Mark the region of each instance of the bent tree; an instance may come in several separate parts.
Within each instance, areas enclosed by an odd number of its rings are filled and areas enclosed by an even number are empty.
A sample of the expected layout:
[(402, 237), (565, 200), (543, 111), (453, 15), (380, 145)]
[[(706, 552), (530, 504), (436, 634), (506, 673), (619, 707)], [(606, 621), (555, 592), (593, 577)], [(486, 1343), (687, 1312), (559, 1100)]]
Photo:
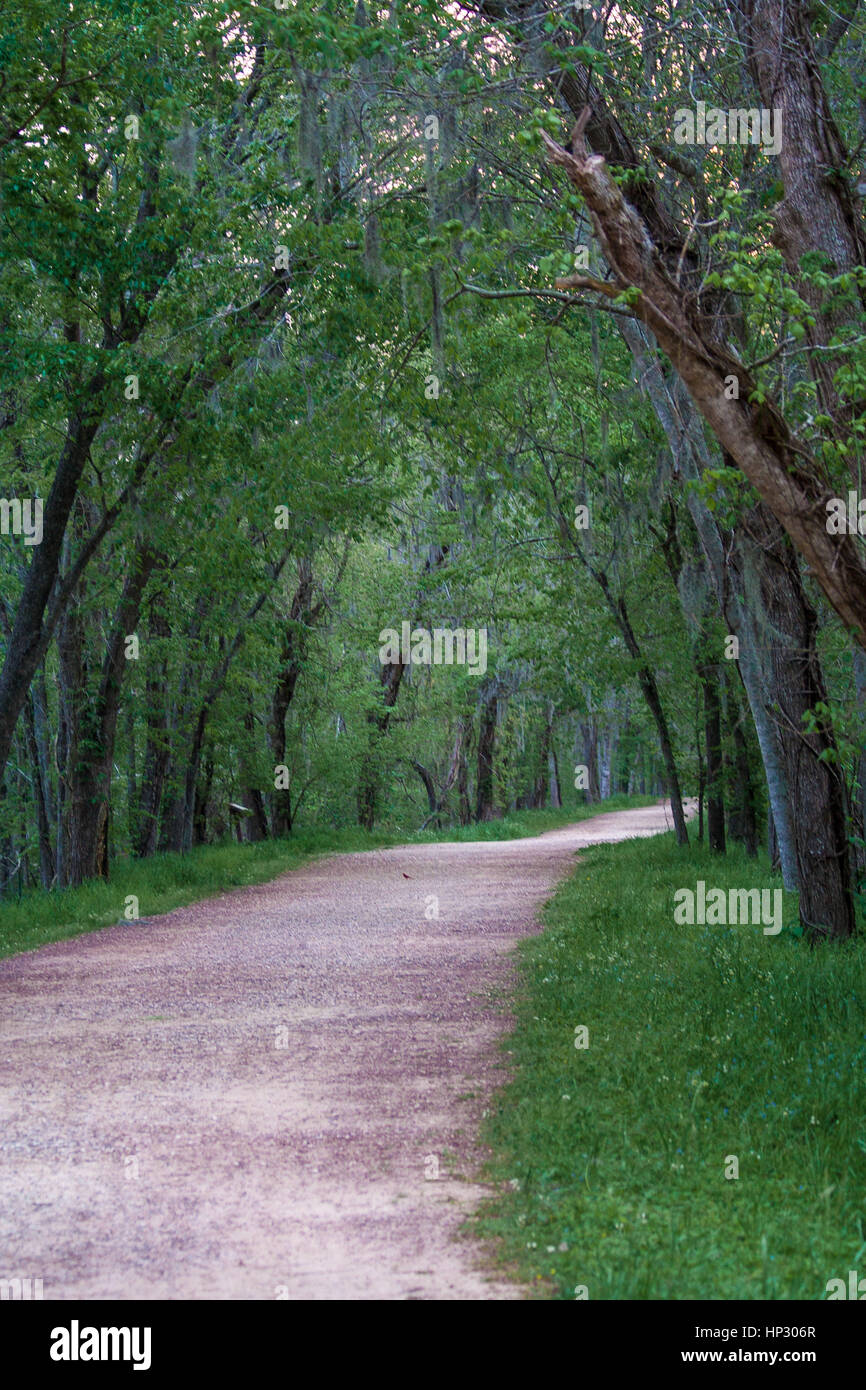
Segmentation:
[[(557, 283), (564, 289), (590, 288), (611, 299), (625, 295), (636, 317), (649, 329), (670, 360), (723, 450), (733, 459), (807, 559), (830, 602), (866, 646), (866, 563), (854, 536), (830, 537), (826, 524), (831, 490), (808, 455), (804, 456), (779, 410), (758, 392), (756, 380), (739, 359), (709, 337), (698, 316), (666, 272), (641, 221), (612, 180), (603, 157), (588, 154), (584, 138), (585, 118), (574, 127), (571, 152), (541, 132), (552, 161), (563, 167), (588, 206), (612, 280), (577, 274)], [(843, 786), (838, 785), (838, 774), (821, 757), (834, 743), (819, 665), (808, 658), (813, 649), (814, 611), (805, 608), (803, 629), (788, 648), (794, 664), (785, 688), (802, 692), (816, 726), (809, 730), (793, 725), (798, 745), (787, 773), (802, 785), (802, 771), (809, 768), (811, 782), (829, 783), (831, 819), (814, 824), (800, 818), (805, 844), (798, 863), (802, 919), (811, 936), (846, 937), (854, 930)], [(765, 611), (772, 625), (774, 612), (788, 615), (784, 589), (798, 589), (793, 555), (780, 575), (779, 590), (765, 595)], [(815, 806), (807, 785), (798, 813)], [(730, 380), (737, 381), (742, 396), (731, 396)], [(783, 681), (784, 671), (776, 671), (777, 682)], [(817, 830), (817, 842), (808, 832)]]

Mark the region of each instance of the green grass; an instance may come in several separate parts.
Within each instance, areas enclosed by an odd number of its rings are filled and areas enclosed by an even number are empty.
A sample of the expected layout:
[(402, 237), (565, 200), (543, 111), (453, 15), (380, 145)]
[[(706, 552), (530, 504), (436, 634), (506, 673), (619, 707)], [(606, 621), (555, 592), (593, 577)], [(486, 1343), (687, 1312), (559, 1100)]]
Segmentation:
[[(582, 1284), (591, 1299), (821, 1299), (828, 1282), (866, 1264), (866, 942), (812, 951), (795, 932), (796, 897), (785, 895), (785, 928), (779, 936), (765, 936), (759, 926), (676, 926), (673, 919), (674, 892), (701, 879), (715, 887), (781, 887), (766, 861), (750, 861), (736, 849), (724, 859), (696, 846), (684, 852), (666, 837), (586, 850), (582, 863), (547, 906), (545, 932), (521, 944), (521, 983), (515, 1031), (504, 1044), (512, 1052), (513, 1080), (498, 1096), (483, 1135), (495, 1153), (488, 1174), (500, 1187), (475, 1220), (477, 1233), (497, 1239), (502, 1260), (546, 1297), (573, 1299)], [(589, 1048), (575, 1049), (576, 1026), (589, 1027)], [(739, 1159), (739, 1179), (725, 1179), (726, 1159)]]
[(128, 897), (137, 897), (139, 917), (143, 920), (236, 887), (268, 881), (325, 853), (376, 849), (402, 843), (436, 842), (451, 839), (489, 841), (533, 835), (605, 811), (654, 803), (652, 798), (617, 796), (598, 806), (561, 811), (522, 811), (493, 822), (448, 830), (414, 833), (389, 824), (371, 834), (356, 827), (302, 830), (287, 839), (246, 845), (230, 841), (194, 849), (186, 854), (158, 854), (144, 860), (120, 859), (113, 863), (110, 880), (93, 880), (77, 888), (53, 892), (33, 890), (0, 903), (0, 958), (124, 921)]
[(555, 810), (528, 810), (512, 812), (498, 820), (477, 824), (451, 827), (438, 831), (429, 829), (424, 832), (401, 836), (401, 841), (409, 842), (476, 841), (497, 841), (532, 836), (589, 818), (602, 813), (658, 804), (658, 798), (643, 796), (627, 796), (618, 794), (597, 805)]

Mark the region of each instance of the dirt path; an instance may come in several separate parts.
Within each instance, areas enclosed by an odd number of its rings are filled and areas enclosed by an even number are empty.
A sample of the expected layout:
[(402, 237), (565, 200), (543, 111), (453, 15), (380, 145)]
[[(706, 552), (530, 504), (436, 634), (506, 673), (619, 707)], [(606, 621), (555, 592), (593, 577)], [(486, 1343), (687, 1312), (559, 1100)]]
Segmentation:
[(505, 1071), (495, 1040), (507, 1024), (500, 1000), (512, 967), (508, 954), (583, 845), (659, 832), (671, 823), (666, 806), (600, 815), (572, 828), (518, 841), (417, 846), (325, 858), (265, 885), (244, 889), (150, 920), (122, 925), (0, 962), (0, 1278), (42, 1278), (45, 1299), (509, 1298), (522, 1291), (485, 1275), (476, 1245), (455, 1235), (482, 1190), (458, 1175), (473, 1172), (480, 1156), (473, 1142), (482, 1108)]

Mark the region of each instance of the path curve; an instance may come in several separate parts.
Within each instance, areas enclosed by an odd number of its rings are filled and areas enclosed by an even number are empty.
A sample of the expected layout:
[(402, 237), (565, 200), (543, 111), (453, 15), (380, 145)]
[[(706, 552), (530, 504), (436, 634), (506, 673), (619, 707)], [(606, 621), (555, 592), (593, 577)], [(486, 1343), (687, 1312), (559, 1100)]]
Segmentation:
[(516, 940), (537, 929), (536, 914), (581, 847), (670, 829), (670, 809), (659, 806), (604, 814), (571, 827), (516, 841), (431, 844), (325, 857), (264, 885), (237, 890), (153, 919), (116, 926), (0, 962), (0, 1278), (42, 1278), (45, 1299), (490, 1299), (522, 1297), (522, 1290), (485, 1272), (478, 1247), (457, 1230), (484, 1190), (469, 1180), (481, 1158), (474, 1137), (490, 1092), (505, 1079), (507, 1061), (495, 1044), (508, 1022), (503, 1002)]

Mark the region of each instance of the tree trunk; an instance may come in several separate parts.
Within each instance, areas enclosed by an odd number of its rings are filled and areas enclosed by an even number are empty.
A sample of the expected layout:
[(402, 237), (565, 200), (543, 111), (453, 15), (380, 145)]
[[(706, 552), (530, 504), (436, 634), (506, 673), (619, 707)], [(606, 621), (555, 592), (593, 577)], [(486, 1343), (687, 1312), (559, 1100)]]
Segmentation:
[[(612, 300), (626, 290), (638, 291), (632, 312), (654, 334), (719, 443), (740, 468), (801, 553), (842, 621), (853, 629), (860, 644), (866, 647), (866, 557), (861, 552), (859, 539), (849, 534), (833, 535), (827, 531), (827, 504), (833, 496), (820, 468), (794, 436), (779, 409), (760, 392), (748, 368), (711, 334), (704, 318), (685, 290), (666, 274), (660, 256), (653, 256), (648, 231), (611, 177), (603, 158), (588, 154), (579, 122), (570, 154), (541, 132), (551, 160), (563, 166), (586, 202), (613, 278), (607, 282), (579, 275), (557, 283), (567, 289), (587, 287)], [(739, 384), (737, 397), (725, 389), (733, 378)]]
[(177, 847), (186, 854), (192, 846), (195, 806), (195, 796), (207, 724), (214, 705), (223, 692), (232, 663), (238, 652), (244, 644), (249, 626), (264, 605), (274, 584), (283, 570), (290, 553), (287, 548), (280, 559), (271, 566), (269, 581), (245, 614), (230, 642), (222, 638), (219, 644), (220, 660), (213, 671), (197, 713), (190, 742), (182, 793), (176, 804), (174, 831), (180, 830), (180, 843)]
[(730, 837), (742, 844), (750, 857), (756, 857), (758, 846), (758, 834), (754, 784), (752, 777), (749, 753), (744, 727), (745, 717), (735, 693), (729, 682), (727, 693), (729, 722), (734, 749), (735, 789), (729, 824)]
[(32, 548), (30, 564), (16, 612), (0, 677), (0, 799), (3, 795), (2, 772), (7, 762), (16, 725), (32, 681), (46, 651), (54, 626), (42, 623), (58, 575), (67, 524), (78, 490), (78, 486), (102, 417), (102, 393), (106, 378), (98, 371), (92, 377), (81, 397), (82, 408), (68, 418), (66, 436), (44, 510), (41, 544)]
[(439, 822), (438, 813), (440, 809), (439, 800), (431, 774), (418, 760), (411, 759), (409, 764), (422, 780), (428, 800), (428, 809), (430, 813), (428, 820), (435, 817), (437, 826)]
[(548, 708), (549, 743), (548, 762), (549, 804), (552, 809), (560, 809), (562, 805), (558, 761), (556, 752), (554, 732), (555, 709), (552, 703)]
[(698, 668), (703, 695), (705, 738), (708, 846), (712, 852), (726, 853), (724, 790), (724, 768), (722, 751), (721, 708), (718, 685), (719, 669), (705, 660), (700, 660)]
[(45, 767), (41, 755), (37, 737), (34, 693), (32, 688), (24, 707), (26, 739), (32, 773), (32, 784), (37, 820), (40, 867), (40, 881), (43, 889), (48, 889), (52, 884), (55, 873), (55, 863), (51, 842), (49, 804), (49, 785), (45, 776)]
[[(763, 106), (779, 111), (782, 136), (777, 157), (785, 196), (773, 209), (774, 241), (781, 251), (797, 290), (812, 310), (812, 322), (806, 321), (807, 338), (814, 350), (807, 359), (817, 387), (821, 410), (832, 418), (837, 436), (847, 433), (852, 408), (841, 404), (832, 378), (846, 359), (840, 352), (827, 351), (846, 324), (862, 325), (866, 308), (866, 289), (853, 287), (846, 296), (834, 295), (810, 282), (801, 269), (807, 253), (821, 252), (828, 275), (836, 276), (866, 262), (866, 242), (846, 172), (851, 162), (822, 82), (812, 38), (813, 12), (808, 5), (791, 0), (740, 0), (738, 26)], [(859, 486), (860, 478), (855, 470), (852, 484)]]
[[(861, 874), (866, 866), (866, 746), (863, 746), (858, 755), (855, 768), (856, 808), (859, 836), (862, 843), (857, 846), (856, 859), (858, 870)], [(855, 647), (853, 654), (853, 671), (858, 710), (861, 720), (866, 719), (866, 653)]]
[(494, 755), (497, 719), (498, 696), (499, 690), (497, 681), (486, 680), (480, 694), (480, 718), (477, 757), (475, 822), (486, 822), (495, 819), (494, 790)]
[(214, 770), (214, 759), (210, 754), (204, 758), (204, 774), (196, 784), (193, 824), (193, 845), (203, 845), (207, 843), (207, 813), (211, 792)]
[(767, 836), (768, 838), (768, 855), (772, 868), (776, 869), (780, 867), (780, 858), (779, 843), (775, 821), (771, 807), (768, 812)]
[(402, 662), (383, 664), (380, 669), (380, 686), (382, 694), (382, 707), (369, 715), (368, 720), (371, 726), (371, 740), (362, 762), (357, 799), (359, 824), (367, 831), (372, 831), (377, 815), (380, 791), (379, 750), (380, 739), (387, 731), (390, 720), (390, 713), (396, 703), (405, 668)]
[[(286, 741), (285, 720), (294, 696), (305, 656), (307, 631), (311, 621), (311, 612), (314, 584), (312, 562), (304, 555), (298, 562), (298, 582), (292, 600), (283, 634), (280, 669), (272, 698), (269, 734), (271, 752), (275, 767), (285, 765)], [(291, 788), (274, 788), (272, 795), (273, 813), (272, 817), (273, 835), (277, 837), (290, 834), (292, 821)]]
[(616, 754), (617, 740), (617, 732), (615, 728), (608, 727), (602, 740), (601, 759), (600, 792), (602, 801), (608, 799), (612, 794), (613, 766)]
[(582, 740), (583, 764), (587, 769), (588, 777), (588, 785), (585, 790), (587, 802), (591, 804), (597, 804), (601, 799), (598, 770), (598, 733), (597, 722), (592, 714), (587, 719), (581, 722), (580, 728)]
[(682, 801), (678, 772), (670, 733), (654, 674), (644, 658), (632, 627), (623, 596), (615, 599), (611, 592), (605, 573), (593, 570), (593, 576), (599, 584), (619, 627), (628, 651), (637, 664), (638, 682), (656, 726), (667, 782), (666, 790), (671, 802), (671, 807), (677, 843), (682, 846), (687, 846), (689, 841)]
[[(380, 744), (389, 727), (391, 711), (396, 703), (405, 670), (402, 660), (395, 663), (383, 663), (380, 669), (381, 706), (368, 714), (370, 735), (368, 747), (362, 760), (357, 795), (358, 821), (365, 830), (372, 830), (377, 815), (380, 792)], [(423, 569), (423, 576), (412, 608), (419, 606), (425, 587), (424, 580), (440, 568), (450, 552), (450, 545), (435, 542), (430, 545)], [(439, 490), (439, 499), (444, 511), (456, 513), (460, 510), (462, 495), (460, 484), (453, 478), (447, 475), (442, 478)]]
[[(749, 703), (762, 756), (785, 886), (801, 890), (801, 921), (812, 937), (826, 927), (830, 935), (845, 937), (853, 924), (844, 785), (826, 765), (820, 774), (810, 764), (825, 747), (834, 766), (839, 761), (831, 726), (815, 705), (824, 698), (824, 682), (815, 645), (816, 617), (807, 599), (791, 545), (767, 507), (753, 505), (731, 534), (721, 531), (695, 491), (689, 488), (686, 496), (725, 621), (739, 642), (738, 666)], [(676, 385), (669, 391), (657, 364), (646, 356), (644, 339), (635, 325), (623, 324), (624, 332), (684, 480), (697, 479), (712, 463), (688, 396)], [(808, 740), (814, 753), (804, 760), (804, 725), (815, 727)], [(813, 827), (823, 826), (816, 845)]]
[[(156, 851), (158, 841), (160, 812), (164, 787), (170, 759), (170, 737), (167, 701), (167, 663), (164, 657), (158, 660), (149, 650), (146, 654), (146, 670), (144, 712), (146, 731), (146, 742), (134, 841), (134, 853), (139, 857), (148, 857)], [(154, 606), (151, 612), (148, 629), (148, 637), (153, 640), (170, 638), (171, 632), (169, 625), (160, 609)]]
[(110, 799), (116, 729), (126, 665), (126, 636), (134, 632), (145, 588), (157, 561), (157, 554), (142, 540), (135, 551), (115, 615), (96, 690), (91, 689), (89, 663), (80, 602), (69, 606), (58, 632), (58, 648), (68, 707), (73, 711), (67, 773), (68, 795), (66, 806), (64, 886), (73, 886), (93, 877), (108, 878), (109, 865)]
[(458, 798), (458, 818), (461, 825), (471, 824), (472, 814), (469, 793), (467, 752), (471, 737), (471, 720), (462, 715), (458, 720), (457, 729), (449, 772), (448, 785), (456, 787)]
[(531, 794), (531, 805), (533, 809), (539, 809), (543, 807), (549, 796), (549, 772), (551, 741), (551, 723), (545, 718), (540, 744), (536, 771)]
[[(268, 820), (263, 796), (260, 788), (254, 784), (250, 770), (248, 756), (242, 759), (241, 772), (242, 794), (245, 805), (253, 812), (247, 823), (247, 839), (251, 842), (260, 842), (269, 836)], [(255, 736), (255, 721), (254, 712), (250, 704), (244, 716), (244, 725), (249, 741), (251, 752)]]

